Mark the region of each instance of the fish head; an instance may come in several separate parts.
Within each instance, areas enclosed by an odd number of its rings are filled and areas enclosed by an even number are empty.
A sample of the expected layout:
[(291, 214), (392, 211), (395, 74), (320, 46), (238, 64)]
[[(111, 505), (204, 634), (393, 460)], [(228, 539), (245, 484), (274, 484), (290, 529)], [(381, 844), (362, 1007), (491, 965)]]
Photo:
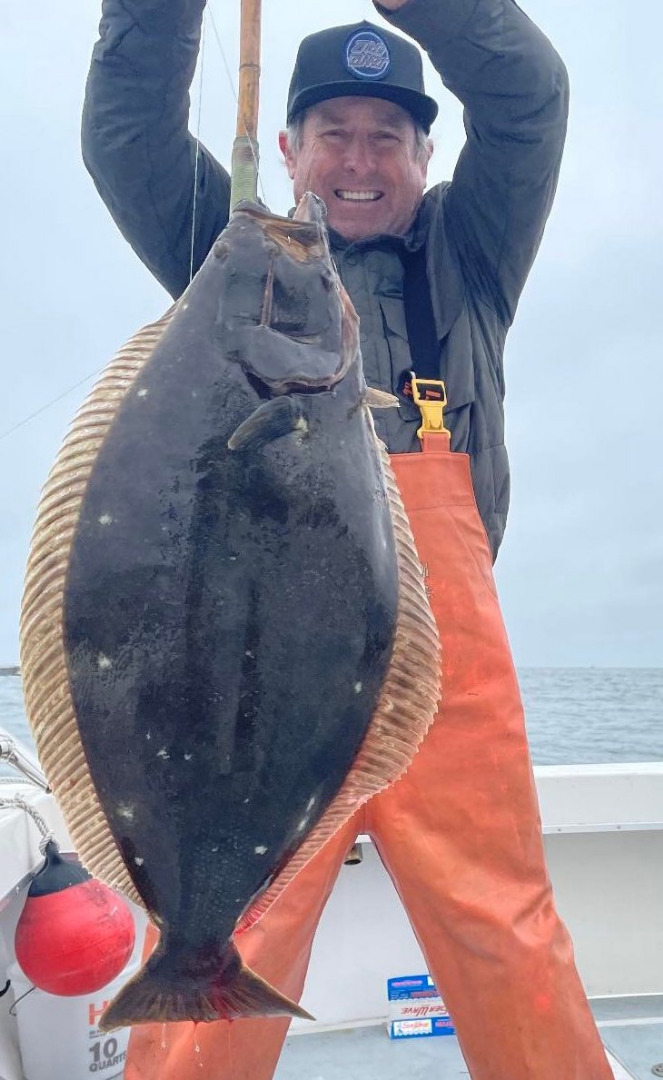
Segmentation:
[(232, 436), (228, 445), (233, 449), (266, 442), (296, 428), (301, 418), (301, 401), (308, 395), (332, 394), (341, 397), (349, 409), (362, 407), (366, 392), (359, 343), (359, 318), (335, 268), (329, 247), (324, 203), (312, 193), (304, 194), (292, 218), (271, 215), (262, 205), (241, 201), (214, 247), (214, 256), (223, 262), (217, 329), (226, 359), (239, 367), (255, 394), (259, 408)]
[(239, 364), (264, 397), (331, 389), (341, 381), (359, 358), (359, 319), (334, 267), (326, 233), (324, 204), (313, 194), (304, 195), (293, 218), (275, 217), (258, 204), (241, 202), (214, 247), (215, 256), (226, 263), (227, 272), (223, 274), (218, 326), (227, 359)]

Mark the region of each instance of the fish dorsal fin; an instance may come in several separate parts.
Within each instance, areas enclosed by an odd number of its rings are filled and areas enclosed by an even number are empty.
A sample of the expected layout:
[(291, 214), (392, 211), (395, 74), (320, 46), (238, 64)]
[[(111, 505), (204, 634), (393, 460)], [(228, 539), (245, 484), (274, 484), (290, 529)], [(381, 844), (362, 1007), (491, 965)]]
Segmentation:
[(60, 807), (81, 863), (96, 877), (119, 890), (140, 906), (144, 906), (124, 863), (99, 800), (86, 759), (77, 724), (62, 633), (67, 572), (71, 545), (91, 472), (102, 443), (125, 396), (156, 347), (178, 307), (176, 303), (159, 320), (140, 329), (109, 363), (73, 422), (43, 490), (32, 539), (22, 604), (20, 634), (21, 665), (26, 712), (35, 740), (40, 762)]

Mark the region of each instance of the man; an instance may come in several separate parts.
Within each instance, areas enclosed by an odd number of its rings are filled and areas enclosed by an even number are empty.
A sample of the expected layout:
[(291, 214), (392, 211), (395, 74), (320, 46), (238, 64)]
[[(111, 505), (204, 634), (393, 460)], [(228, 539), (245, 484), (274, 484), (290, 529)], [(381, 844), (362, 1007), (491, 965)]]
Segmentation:
[[(361, 319), (362, 354), (368, 384), (398, 395), (399, 406), (375, 414), (376, 428), (390, 452), (428, 580), (443, 643), (443, 703), (441, 712), (405, 778), (367, 804), (294, 879), (257, 924), (237, 938), (248, 964), (293, 999), (301, 994), (315, 928), (346, 852), (359, 831), (370, 832), (401, 896), (432, 973), (451, 1011), (474, 1080), (607, 1080), (612, 1076), (575, 969), (571, 946), (552, 904), (518, 689), (490, 570), (507, 521), (509, 482), (503, 435), (503, 346), (553, 200), (565, 134), (568, 90), (565, 70), (553, 47), (512, 0), (384, 0), (377, 11), (425, 48), (446, 85), (465, 105), (467, 139), (452, 180), (423, 194), (431, 148), (427, 136), (438, 106), (424, 93), (420, 53), (408, 40), (367, 22), (307, 37), (300, 48), (288, 98), (288, 129), (279, 138), (296, 198), (311, 188), (327, 202), (333, 256)], [(87, 87), (83, 132), (84, 158), (113, 216), (134, 249), (174, 297), (189, 281), (195, 178), (194, 272), (228, 219), (229, 183), (226, 173), (203, 148), (199, 160), (187, 129), (188, 93), (198, 48), (203, 0), (104, 0), (104, 17)], [(273, 1076), (288, 1020), (244, 1020), (197, 1027), (195, 1040), (188, 1025), (134, 1029), (126, 1080), (186, 1080), (187, 1076), (263, 1080)], [(418, 436), (422, 418), (413, 399), (411, 371), (446, 383), (451, 446)]]

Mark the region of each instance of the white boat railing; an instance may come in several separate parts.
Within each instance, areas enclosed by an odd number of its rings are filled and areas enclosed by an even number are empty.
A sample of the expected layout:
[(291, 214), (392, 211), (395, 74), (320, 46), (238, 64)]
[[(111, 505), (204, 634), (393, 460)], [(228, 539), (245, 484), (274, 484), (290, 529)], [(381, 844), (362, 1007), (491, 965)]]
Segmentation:
[[(598, 998), (663, 995), (663, 916), (663, 762), (568, 766), (535, 767), (547, 860), (558, 908), (574, 940), (578, 966), (589, 996)], [(303, 1005), (318, 1018), (317, 1030), (373, 1022), (386, 1015), (386, 978), (425, 972), (425, 963), (398, 898), (372, 844), (360, 836), (364, 856), (359, 865), (343, 867), (317, 932)], [(0, 810), (0, 915), (40, 861), (40, 833), (30, 816), (16, 807)], [(16, 777), (14, 790), (34, 806), (65, 850), (71, 847), (59, 809), (51, 795)], [(295, 1022), (294, 1030), (316, 1030), (316, 1026)], [(10, 781), (0, 785), (2, 797), (13, 789)]]
[(4, 762), (9, 765), (43, 790), (48, 790), (48, 784), (45, 776), (36, 758), (23, 746), (1, 727), (0, 730), (0, 762)]

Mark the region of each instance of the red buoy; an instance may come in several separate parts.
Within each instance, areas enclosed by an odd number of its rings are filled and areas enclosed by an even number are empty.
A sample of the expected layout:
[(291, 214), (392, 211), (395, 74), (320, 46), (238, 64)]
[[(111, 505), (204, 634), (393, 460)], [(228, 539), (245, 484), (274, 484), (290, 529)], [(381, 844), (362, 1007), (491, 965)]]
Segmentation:
[(15, 950), (19, 966), (36, 987), (49, 993), (62, 996), (73, 996), (96, 992), (116, 977), (127, 963), (134, 947), (135, 927), (130, 908), (120, 895), (88, 874), (78, 862), (62, 859), (55, 843), (50, 841), (45, 850), (46, 863), (33, 879), (16, 931)]

